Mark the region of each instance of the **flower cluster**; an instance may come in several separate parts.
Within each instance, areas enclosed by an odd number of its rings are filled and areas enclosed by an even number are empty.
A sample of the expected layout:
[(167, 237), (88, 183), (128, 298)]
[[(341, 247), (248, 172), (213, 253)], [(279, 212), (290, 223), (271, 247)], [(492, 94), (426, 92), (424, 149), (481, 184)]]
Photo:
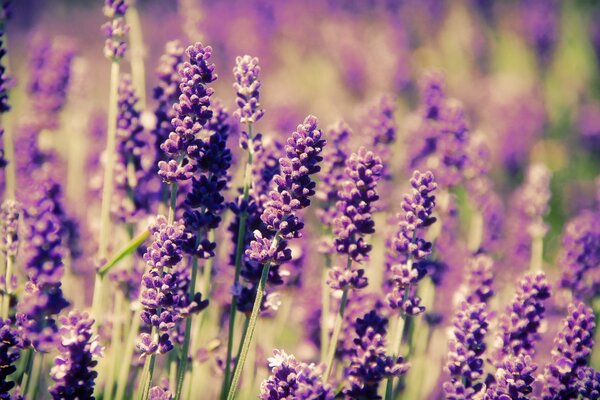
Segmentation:
[(173, 342), (171, 337), (178, 321), (200, 311), (208, 306), (208, 300), (201, 300), (201, 296), (198, 292), (192, 299), (188, 298), (189, 284), (188, 269), (181, 263), (184, 246), (189, 246), (190, 236), (186, 231), (182, 220), (169, 225), (165, 217), (159, 216), (156, 221), (150, 228), (154, 241), (143, 256), (147, 263), (147, 270), (142, 279), (142, 287), (140, 298), (144, 309), (141, 315), (142, 320), (158, 332), (155, 338), (149, 333), (141, 333), (137, 346), (144, 356), (157, 352), (161, 354), (168, 352), (173, 348)]
[(486, 349), (485, 338), (488, 331), (488, 319), (487, 308), (484, 303), (469, 303), (465, 301), (460, 304), (454, 320), (454, 326), (449, 344), (449, 351), (448, 362), (446, 367), (451, 376), (451, 380), (444, 383), (444, 390), (448, 395), (462, 392), (477, 393), (484, 387), (480, 381), (483, 374), (483, 355)]
[(180, 81), (179, 87), (181, 94), (177, 103), (173, 104), (173, 112), (174, 116), (171, 122), (174, 130), (170, 133), (168, 139), (161, 144), (161, 149), (172, 159), (158, 162), (159, 174), (165, 182), (187, 181), (192, 177), (195, 167), (186, 157), (198, 158), (201, 147), (198, 143), (198, 138), (203, 128), (213, 115), (210, 106), (210, 97), (215, 91), (207, 85), (218, 78), (214, 71), (215, 65), (209, 63), (213, 49), (209, 46), (204, 47), (200, 42), (186, 48), (185, 54), (190, 59), (182, 64), (179, 69)]
[(538, 367), (533, 362), (530, 356), (521, 354), (520, 355), (508, 357), (504, 363), (497, 368), (495, 376), (495, 383), (487, 388), (484, 399), (487, 400), (504, 399), (525, 400), (529, 399), (533, 389), (532, 385), (535, 380), (535, 373)]
[(0, 207), (0, 252), (6, 257), (12, 257), (16, 256), (19, 243), (18, 231), (19, 223), (19, 218), (22, 211), (21, 205), (17, 202), (13, 200), (5, 200)]
[(461, 286), (459, 292), (461, 300), (465, 300), (469, 303), (481, 302), (482, 303), (488, 303), (488, 300), (493, 296), (494, 292), (492, 285), (494, 278), (494, 264), (493, 259), (488, 255), (484, 254), (480, 254), (470, 258), (467, 263), (465, 272), (466, 276), (466, 280), (465, 284)]
[(11, 326), (11, 321), (7, 319), (0, 319), (0, 399), (5, 400), (9, 400), (13, 397), (9, 396), (9, 391), (15, 386), (15, 382), (8, 380), (9, 376), (17, 371), (16, 362), (20, 358), (19, 349), (23, 344), (18, 334)]
[(570, 289), (574, 297), (580, 299), (592, 298), (600, 293), (600, 279), (595, 271), (600, 267), (600, 224), (598, 224), (599, 212), (584, 210), (566, 224), (562, 237), (562, 245), (559, 263), (562, 272), (560, 282), (561, 287)]
[(103, 9), (104, 15), (111, 20), (102, 25), (102, 29), (106, 37), (104, 52), (105, 57), (112, 61), (119, 62), (124, 56), (127, 49), (126, 38), (129, 31), (129, 25), (126, 24), (125, 19), (125, 14), (128, 8), (127, 0), (106, 0)]
[(311, 399), (318, 400), (333, 400), (335, 394), (332, 388), (326, 383), (322, 381), (323, 366), (317, 366), (313, 364), (307, 364), (296, 360), (294, 356), (286, 354), (283, 350), (275, 350), (272, 357), (268, 359), (271, 370), (271, 375), (265, 380), (261, 384), (259, 399), (264, 400), (273, 400), (296, 399), (307, 400)]
[(7, 73), (7, 69), (2, 60), (7, 54), (6, 45), (5, 33), (5, 29), (3, 26), (0, 30), (0, 113), (4, 113), (9, 111), (11, 107), (8, 101), (8, 91), (10, 84), (10, 78)]
[(387, 296), (388, 304), (394, 309), (400, 309), (408, 315), (418, 315), (425, 311), (424, 307), (420, 305), (420, 299), (416, 294), (416, 284), (423, 278), (426, 271), (420, 266), (419, 261), (428, 256), (431, 252), (432, 244), (423, 237), (422, 231), (437, 220), (432, 214), (435, 206), (435, 197), (432, 193), (437, 189), (437, 184), (432, 173), (428, 171), (424, 173), (415, 170), (410, 181), (412, 188), (412, 194), (404, 195), (401, 205), (403, 211), (398, 216), (398, 229), (390, 242), (391, 252), (388, 252), (386, 263), (390, 275), (391, 291)]
[(598, 393), (598, 374), (588, 369), (587, 364), (594, 343), (593, 338), (595, 323), (593, 311), (583, 303), (569, 305), (567, 317), (562, 321), (562, 328), (558, 333), (554, 341), (554, 346), (552, 352), (552, 362), (548, 364), (544, 372), (544, 379), (545, 383), (542, 398), (546, 400), (573, 399), (581, 395), (585, 398), (594, 398), (586, 396), (587, 392), (595, 389)]
[(35, 205), (24, 210), (24, 218), (28, 227), (24, 238), (23, 263), (28, 279), (23, 296), (17, 304), (17, 320), (24, 330), (27, 337), (38, 351), (49, 351), (52, 347), (55, 339), (54, 335), (57, 329), (53, 317), (67, 307), (69, 303), (64, 299), (61, 287), (61, 282), (64, 271), (63, 263), (64, 247), (62, 240), (64, 233), (62, 221), (64, 217), (60, 196), (60, 187), (54, 183), (46, 183), (39, 188), (38, 192), (34, 194)]
[(260, 107), (259, 98), (259, 91), (261, 84), (258, 78), (260, 71), (259, 61), (258, 58), (245, 55), (236, 57), (236, 65), (233, 71), (235, 81), (234, 86), (237, 95), (236, 102), (239, 107), (236, 114), (242, 124), (251, 124), (256, 122), (261, 119), (265, 112)]
[(387, 319), (380, 316), (373, 310), (356, 320), (353, 353), (350, 360), (350, 364), (345, 373), (348, 377), (350, 387), (344, 389), (344, 394), (350, 398), (380, 398), (377, 394), (379, 385), (385, 378), (402, 376), (408, 371), (409, 365), (405, 363), (402, 357), (394, 357), (386, 355), (386, 344), (385, 340), (387, 324)]
[(539, 341), (539, 328), (545, 312), (544, 302), (550, 297), (550, 288), (544, 272), (526, 274), (519, 282), (514, 298), (500, 319), (500, 331), (498, 335), (498, 345), (494, 354), (495, 359), (500, 365), (507, 357), (522, 354), (533, 356), (536, 342)]
[(103, 349), (96, 334), (91, 333), (94, 320), (86, 313), (71, 311), (68, 315), (60, 318), (61, 326), (58, 333), (60, 337), (58, 348), (61, 354), (56, 357), (50, 375), (56, 383), (48, 389), (54, 399), (80, 398), (78, 399), (93, 398), (95, 380), (98, 374), (95, 370), (97, 359), (102, 356)]

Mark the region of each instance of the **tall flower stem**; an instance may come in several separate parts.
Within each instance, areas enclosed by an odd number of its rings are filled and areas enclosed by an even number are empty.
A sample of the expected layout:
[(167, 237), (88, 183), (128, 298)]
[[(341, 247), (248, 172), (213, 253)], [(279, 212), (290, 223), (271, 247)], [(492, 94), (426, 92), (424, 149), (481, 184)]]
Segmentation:
[[(255, 330), (262, 301), (271, 264), (267, 263), (263, 268), (251, 314), (241, 349), (240, 356), (236, 363), (236, 366), (229, 390), (227, 400), (234, 400), (237, 391), (237, 387), (240, 379), (244, 364), (248, 354)], [(274, 239), (274, 243), (278, 241)]]
[[(120, 65), (116, 60), (111, 63), (111, 75), (109, 93), (109, 99), (107, 129), (106, 163), (105, 165), (102, 196), (100, 234), (98, 252), (98, 259), (103, 260), (107, 258), (110, 223), (110, 207), (114, 186), (114, 166), (116, 158), (116, 141), (118, 97), (118, 88)], [(102, 325), (102, 314), (104, 283), (104, 277), (98, 273), (96, 275), (92, 307), (92, 315), (96, 322), (95, 327)]]
[(124, 299), (123, 293), (119, 290), (115, 293), (114, 312), (114, 316), (112, 330), (110, 354), (108, 373), (106, 377), (103, 399), (106, 400), (111, 400), (113, 395), (115, 373), (117, 368), (117, 359), (121, 353), (121, 338), (122, 322), (121, 318)]
[(127, 22), (130, 27), (131, 66), (132, 76), (135, 88), (139, 98), (139, 104), (142, 110), (146, 107), (145, 71), (144, 62), (144, 48), (141, 21), (139, 15), (138, 10), (135, 4), (131, 4), (128, 9), (126, 14)]
[[(326, 369), (324, 377), (324, 382), (328, 381), (332, 371), (335, 354), (339, 337), (343, 323), (345, 309), (347, 301), (348, 293), (349, 288), (346, 286), (343, 291), (342, 297), (340, 301), (340, 305), (338, 313), (337, 313), (335, 322), (334, 329), (329, 345), (328, 353), (326, 361)], [(350, 270), (352, 259), (348, 254), (346, 270)]]
[(325, 362), (325, 358), (328, 350), (328, 341), (329, 337), (327, 328), (329, 324), (330, 302), (330, 295), (329, 288), (327, 284), (328, 274), (331, 267), (331, 256), (327, 254), (325, 257), (325, 261), (326, 267), (322, 270), (321, 289), (322, 293), (321, 316), (321, 326), (320, 339), (321, 343), (320, 354), (320, 359), (321, 363)]
[(133, 315), (132, 320), (126, 340), (125, 346), (123, 352), (122, 364), (117, 381), (117, 387), (115, 399), (120, 400), (124, 399), (130, 370), (135, 346), (135, 342), (141, 323), (141, 310), (137, 310)]
[(532, 271), (542, 271), (543, 261), (543, 236), (537, 235), (532, 238), (531, 248), (530, 269)]
[[(400, 352), (402, 344), (402, 340), (407, 316), (403, 311), (397, 316), (397, 324), (395, 333), (390, 345), (391, 352), (393, 357), (397, 357)], [(389, 377), (387, 380), (386, 387), (385, 400), (391, 400), (392, 398), (394, 389), (393, 384), (393, 377)], [(403, 302), (404, 302), (408, 299), (409, 288), (406, 288), (404, 293)], [(409, 258), (408, 262), (412, 264), (412, 262)]]
[(8, 163), (5, 168), (5, 194), (6, 199), (15, 199), (16, 177), (15, 166), (16, 160), (15, 161), (14, 142), (12, 132), (12, 128), (10, 119), (4, 116), (1, 121), (3, 125), (4, 132), (2, 138), (4, 147), (5, 157), (8, 161)]
[(34, 358), (32, 366), (30, 379), (28, 381), (28, 386), (26, 390), (26, 397), (24, 398), (31, 399), (35, 399), (37, 393), (39, 380), (41, 375), (41, 373), (43, 366), (43, 362), (44, 354), (40, 353), (37, 357)]
[(3, 297), (2, 306), (2, 313), (1, 315), (4, 320), (8, 317), (10, 308), (10, 297), (12, 290), (11, 284), (12, 276), (12, 272), (15, 259), (14, 255), (6, 255), (6, 265), (5, 288), (5, 293)]
[[(248, 153), (247, 162), (245, 166), (243, 186), (243, 209), (241, 210), (240, 221), (237, 234), (235, 261), (235, 271), (233, 287), (236, 288), (239, 284), (239, 280), (244, 249), (244, 240), (246, 235), (247, 213), (247, 205), (249, 198), (249, 192), (251, 184), (253, 159), (252, 136), (252, 123), (247, 123), (248, 139)], [(231, 362), (233, 351), (233, 335), (235, 327), (235, 318), (237, 310), (237, 295), (233, 294), (230, 307), (229, 318), (228, 337), (225, 370), (221, 395), (221, 399), (224, 399), (225, 394), (228, 393), (230, 387), (229, 383), (231, 371)]]

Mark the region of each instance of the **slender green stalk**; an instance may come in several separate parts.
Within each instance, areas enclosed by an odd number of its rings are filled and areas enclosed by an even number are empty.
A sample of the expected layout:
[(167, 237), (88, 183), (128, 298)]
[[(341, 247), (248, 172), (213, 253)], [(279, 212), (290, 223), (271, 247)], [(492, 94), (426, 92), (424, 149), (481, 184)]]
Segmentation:
[(329, 272), (331, 265), (331, 257), (328, 253), (325, 257), (325, 261), (326, 267), (322, 270), (321, 289), (322, 298), (321, 321), (321, 326), (320, 339), (321, 343), (320, 354), (320, 359), (321, 363), (325, 363), (325, 358), (327, 353), (329, 336), (328, 332), (330, 308), (330, 289), (327, 283)]
[[(238, 385), (253, 337), (262, 301), (271, 264), (267, 263), (263, 268), (251, 314), (245, 334), (244, 340), (241, 349), (240, 356), (236, 363), (236, 366), (229, 390), (227, 400), (233, 400), (236, 394)], [(274, 243), (278, 241), (275, 239)]]
[(2, 306), (2, 318), (5, 319), (8, 317), (10, 308), (10, 299), (12, 291), (11, 283), (12, 277), (12, 273), (14, 262), (14, 256), (10, 255), (7, 255), (6, 260), (6, 265), (5, 288), (5, 293), (3, 297)]
[[(171, 351), (169, 354), (169, 388), (171, 388), (176, 387), (177, 383), (178, 367), (177, 356), (176, 351)], [(183, 352), (182, 355), (183, 357)]]
[[(326, 369), (324, 377), (324, 382), (328, 381), (332, 371), (337, 345), (339, 337), (343, 323), (344, 314), (347, 301), (348, 293), (348, 286), (346, 286), (343, 291), (342, 297), (340, 301), (340, 307), (336, 317), (334, 328), (329, 345), (327, 357), (326, 362)], [(348, 254), (347, 261), (346, 270), (350, 270), (352, 259)]]
[[(402, 339), (406, 321), (406, 315), (403, 313), (399, 313), (397, 320), (397, 324), (394, 336), (390, 344), (391, 346), (392, 354), (395, 358), (400, 352), (402, 343)], [(393, 377), (389, 377), (387, 380), (386, 387), (385, 400), (391, 400), (393, 395), (394, 388), (393, 387)], [(406, 300), (408, 292), (408, 288), (406, 288), (404, 296), (404, 300)]]
[[(118, 95), (118, 89), (120, 65), (116, 60), (111, 63), (111, 76), (109, 94), (107, 133), (106, 160), (104, 174), (101, 211), (101, 218), (98, 253), (98, 259), (103, 260), (107, 258), (110, 224), (110, 206), (113, 192), (114, 180), (114, 167), (116, 156), (115, 151), (116, 141)], [(102, 324), (103, 314), (101, 311), (103, 306), (103, 297), (104, 277), (97, 272), (93, 298), (92, 309), (92, 315), (96, 322), (96, 327)]]
[(134, 314), (123, 351), (122, 364), (118, 378), (117, 385), (117, 389), (115, 399), (117, 400), (121, 400), (125, 398), (125, 394), (135, 346), (135, 342), (141, 323), (141, 310), (137, 310)]
[(111, 400), (114, 387), (114, 380), (117, 367), (117, 359), (120, 355), (121, 349), (122, 319), (121, 321), (122, 310), (124, 299), (123, 293), (118, 289), (115, 294), (114, 309), (114, 315), (111, 338), (110, 355), (109, 366), (106, 378), (103, 396), (103, 400)]
[(5, 199), (14, 199), (15, 197), (16, 180), (15, 163), (14, 140), (12, 134), (12, 128), (10, 118), (4, 117), (2, 122), (5, 123), (3, 127), (4, 131), (2, 135), (3, 144), (4, 146), (5, 158), (9, 161), (5, 168)]
[(145, 53), (144, 49), (142, 29), (141, 23), (137, 7), (133, 4), (131, 4), (128, 9), (126, 15), (127, 22), (130, 27), (129, 33), (131, 54), (131, 67), (133, 83), (139, 98), (139, 104), (142, 110), (146, 108), (146, 99), (144, 53)]
[(34, 359), (35, 354), (34, 350), (30, 347), (25, 351), (25, 355), (23, 358), (22, 369), (20, 379), (20, 386), (24, 393), (26, 393), (30, 381), (33, 362), (33, 357)]
[[(177, 371), (176, 389), (175, 400), (179, 400), (181, 398), (182, 390), (188, 362), (188, 355), (191, 335), (192, 319), (191, 314), (186, 320), (184, 340), (182, 347), (181, 354)], [(192, 272), (188, 295), (190, 299), (193, 298), (195, 292), (198, 266), (198, 257), (194, 255), (192, 263)], [(196, 248), (200, 242), (201, 232), (197, 232), (195, 246)], [(176, 386), (174, 385), (170, 387)]]
[[(235, 327), (235, 317), (237, 310), (237, 295), (232, 295), (232, 301), (230, 306), (227, 349), (225, 370), (221, 393), (221, 400), (225, 399), (225, 395), (229, 390), (229, 383), (231, 371), (231, 359), (233, 351), (233, 335)], [(239, 284), (239, 280), (244, 249), (244, 241), (246, 232), (247, 214), (245, 206), (241, 212), (239, 225), (237, 234), (235, 262), (235, 270), (233, 287), (236, 288)], [(248, 204), (250, 185), (251, 187), (252, 175), (253, 154), (252, 143), (252, 124), (248, 122), (247, 127), (249, 141), (247, 162), (245, 166), (243, 186), (243, 205)]]
[(31, 377), (28, 382), (28, 386), (26, 390), (26, 397), (24, 398), (31, 399), (35, 399), (36, 397), (38, 386), (38, 382), (39, 382), (43, 365), (44, 354), (40, 353), (38, 356), (33, 358), (33, 364), (31, 372)]
[(543, 237), (540, 234), (532, 238), (531, 248), (530, 269), (533, 271), (542, 271), (543, 261)]
[(150, 231), (146, 230), (136, 236), (128, 243), (118, 252), (105, 264), (98, 270), (98, 274), (102, 275), (104, 277), (112, 268), (129, 255), (133, 253), (140, 246), (141, 246), (150, 235)]
[(481, 212), (477, 210), (473, 210), (469, 229), (468, 246), (469, 251), (474, 253), (478, 250), (481, 245), (483, 235), (484, 223), (483, 217)]

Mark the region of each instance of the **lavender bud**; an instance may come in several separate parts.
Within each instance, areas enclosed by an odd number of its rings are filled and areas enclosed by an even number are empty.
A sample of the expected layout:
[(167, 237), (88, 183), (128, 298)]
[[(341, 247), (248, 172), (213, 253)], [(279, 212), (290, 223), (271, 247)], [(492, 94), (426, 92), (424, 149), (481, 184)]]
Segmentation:
[(239, 119), (241, 124), (251, 124), (256, 122), (261, 119), (265, 112), (260, 108), (259, 97), (260, 99), (259, 90), (261, 85), (258, 79), (260, 72), (259, 60), (255, 57), (245, 55), (236, 57), (236, 65), (233, 70), (233, 74), (236, 81), (234, 85), (237, 95), (236, 102), (239, 108), (235, 114)]

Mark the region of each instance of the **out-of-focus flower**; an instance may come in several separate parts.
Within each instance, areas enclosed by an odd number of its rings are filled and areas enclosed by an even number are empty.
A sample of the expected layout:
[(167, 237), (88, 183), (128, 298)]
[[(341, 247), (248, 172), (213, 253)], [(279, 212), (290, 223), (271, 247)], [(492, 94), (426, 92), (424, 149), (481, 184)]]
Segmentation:
[(466, 278), (465, 282), (460, 288), (458, 293), (461, 299), (471, 303), (488, 303), (488, 300), (493, 296), (494, 292), (492, 285), (494, 280), (494, 263), (492, 258), (485, 254), (479, 254), (470, 258), (467, 263), (465, 272)]
[(127, 2), (124, 0), (105, 0), (103, 11), (105, 16), (111, 20), (103, 24), (101, 28), (106, 37), (104, 52), (105, 57), (112, 61), (119, 62), (124, 56), (126, 49), (127, 49), (126, 38), (129, 31), (129, 25), (126, 24), (125, 20), (125, 16), (128, 6)]
[(19, 218), (22, 211), (21, 205), (17, 202), (13, 200), (5, 200), (0, 208), (0, 250), (5, 257), (12, 257), (16, 256), (19, 243), (18, 232)]
[(550, 62), (552, 54), (558, 39), (559, 32), (559, 14), (560, 6), (553, 0), (522, 0), (520, 9), (522, 26), (523, 31), (527, 40), (535, 50), (541, 64), (545, 66)]
[(561, 275), (560, 286), (571, 290), (573, 296), (578, 299), (588, 299), (600, 294), (600, 228), (598, 211), (585, 210), (566, 223), (562, 237), (562, 245), (559, 260)]
[(353, 354), (350, 359), (350, 365), (345, 371), (351, 386), (344, 389), (344, 394), (350, 398), (378, 398), (377, 393), (379, 385), (385, 378), (404, 376), (409, 368), (409, 364), (405, 362), (402, 357), (386, 356), (386, 343), (385, 339), (388, 320), (378, 315), (376, 311), (373, 310), (356, 320)]
[(237, 95), (236, 102), (239, 108), (236, 112), (236, 117), (238, 117), (241, 124), (254, 123), (261, 119), (265, 112), (260, 107), (260, 98), (259, 91), (261, 84), (258, 78), (260, 71), (259, 61), (258, 58), (247, 55), (236, 57), (236, 65), (233, 71), (235, 81), (234, 86)]
[(0, 319), (0, 399), (7, 400), (13, 399), (8, 392), (15, 386), (15, 382), (8, 380), (9, 376), (17, 371), (16, 363), (20, 356), (19, 348), (22, 348), (22, 342), (18, 335), (17, 331), (11, 327), (11, 321), (8, 319)]
[(519, 281), (514, 298), (500, 319), (500, 330), (497, 337), (496, 348), (494, 352), (494, 359), (497, 365), (501, 365), (508, 357), (515, 356), (522, 354), (533, 356), (535, 352), (535, 345), (540, 339), (539, 330), (545, 311), (545, 302), (550, 296), (550, 288), (544, 272), (528, 273)]
[[(583, 303), (569, 305), (567, 317), (562, 321), (562, 328), (554, 339), (554, 346), (552, 352), (552, 359), (544, 371), (544, 386), (542, 396), (543, 400), (576, 399), (579, 394), (585, 395), (588, 389), (598, 391), (598, 374), (588, 370), (587, 363), (592, 350), (595, 324), (593, 311)], [(581, 388), (584, 393), (578, 393)]]
[(103, 356), (103, 349), (99, 342), (97, 335), (92, 333), (92, 327), (94, 320), (86, 313), (80, 313), (72, 310), (67, 316), (60, 317), (61, 326), (58, 333), (60, 337), (58, 347), (60, 354), (55, 359), (50, 375), (56, 383), (48, 389), (54, 400), (76, 398), (80, 399), (93, 398), (94, 385), (97, 373), (94, 369), (97, 364), (97, 360)]
[(535, 373), (537, 369), (537, 365), (533, 363), (531, 356), (521, 354), (518, 356), (509, 356), (504, 363), (497, 368), (495, 376), (495, 383), (488, 388), (485, 394), (484, 400), (512, 399), (510, 400), (525, 400), (529, 399), (533, 390), (532, 384), (535, 380)]

